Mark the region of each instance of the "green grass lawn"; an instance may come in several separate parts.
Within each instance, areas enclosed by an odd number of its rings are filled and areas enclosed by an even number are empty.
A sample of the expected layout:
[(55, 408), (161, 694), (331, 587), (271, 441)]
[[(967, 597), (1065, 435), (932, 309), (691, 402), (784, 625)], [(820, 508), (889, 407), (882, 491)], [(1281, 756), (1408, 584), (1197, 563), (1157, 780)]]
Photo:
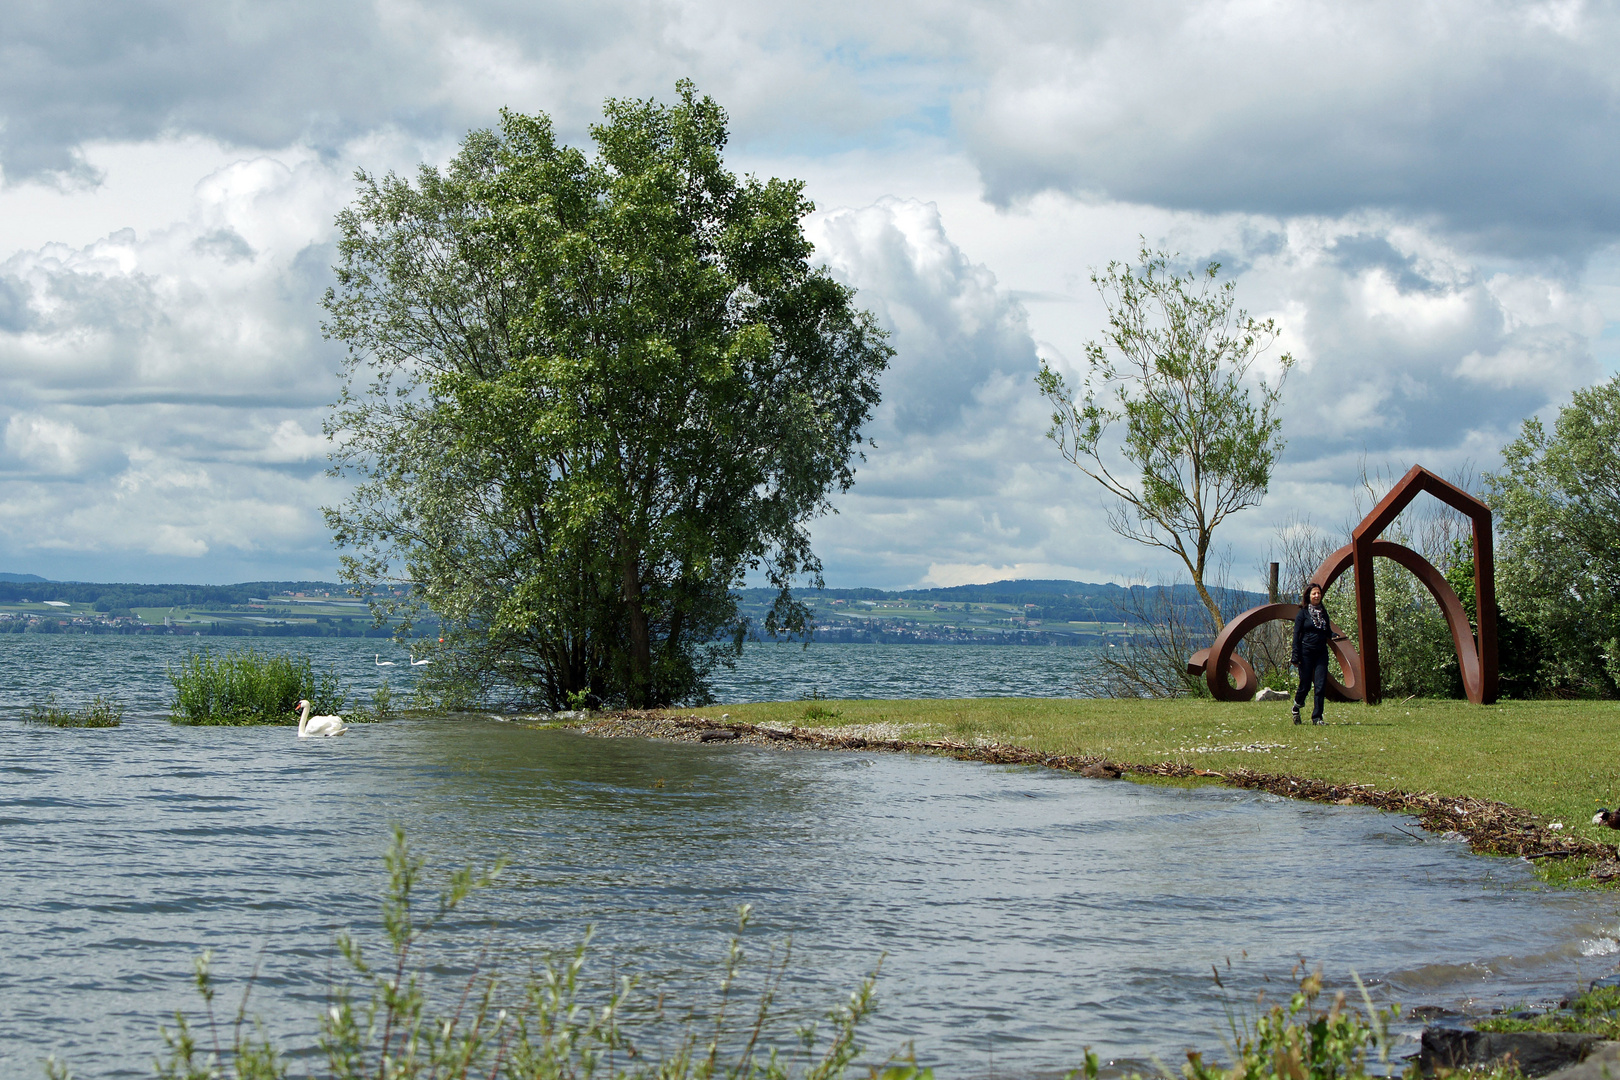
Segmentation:
[(1292, 725), (1287, 702), (1231, 704), (1199, 699), (1147, 700), (973, 699), (969, 700), (833, 701), (766, 703), (707, 708), (702, 713), (717, 719), (723, 711), (742, 722), (828, 727), (855, 724), (894, 724), (904, 739), (986, 740), (1050, 753), (1103, 756), (1122, 763), (1178, 762), (1216, 771), (1236, 767), (1346, 783), (1501, 801), (1564, 823), (1569, 831), (1608, 843), (1616, 842), (1617, 832), (1589, 824), (1595, 809), (1620, 804), (1620, 702), (1508, 702), (1485, 707), (1454, 701), (1418, 700), (1372, 707), (1356, 704), (1330, 705), (1325, 726)]

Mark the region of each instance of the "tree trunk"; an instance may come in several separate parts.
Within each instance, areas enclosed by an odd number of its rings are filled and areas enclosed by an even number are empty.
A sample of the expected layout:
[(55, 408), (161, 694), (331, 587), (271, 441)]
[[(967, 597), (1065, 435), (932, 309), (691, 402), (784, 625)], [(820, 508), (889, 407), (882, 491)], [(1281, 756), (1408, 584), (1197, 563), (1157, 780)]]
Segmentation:
[(622, 594), (627, 609), (630, 635), (630, 650), (635, 686), (632, 693), (632, 704), (643, 708), (649, 704), (652, 663), (648, 617), (641, 603), (641, 589), (637, 559), (629, 555), (623, 565)]
[(1219, 633), (1225, 622), (1218, 606), (1206, 587), (1201, 574), (1194, 574), (1194, 583), (1199, 596), (1209, 612), (1215, 633)]

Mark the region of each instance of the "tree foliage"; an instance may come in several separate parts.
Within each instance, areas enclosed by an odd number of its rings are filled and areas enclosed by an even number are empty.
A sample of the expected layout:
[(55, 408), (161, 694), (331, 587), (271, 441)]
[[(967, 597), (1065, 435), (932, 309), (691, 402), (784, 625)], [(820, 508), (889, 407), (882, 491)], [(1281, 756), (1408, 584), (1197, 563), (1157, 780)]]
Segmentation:
[[(1255, 389), (1247, 381), (1251, 367), (1279, 333), (1273, 321), (1259, 322), (1235, 307), (1234, 282), (1217, 283), (1219, 263), (1181, 276), (1170, 269), (1170, 255), (1141, 248), (1138, 268), (1113, 262), (1091, 278), (1108, 308), (1109, 324), (1103, 339), (1086, 344), (1088, 372), (1080, 399), (1061, 374), (1044, 361), (1036, 383), (1053, 408), (1049, 432), (1064, 456), (1116, 498), (1108, 522), (1118, 535), (1174, 553), (1186, 567), (1216, 629), (1225, 623), (1219, 605), (1205, 585), (1214, 533), (1225, 518), (1262, 500), (1284, 443), (1279, 433), (1281, 389), (1294, 360), (1287, 353), (1279, 357), (1275, 384), (1259, 378)], [(1109, 438), (1123, 424), (1122, 442), (1116, 447)]]
[(547, 116), (503, 112), (498, 131), (474, 131), (445, 171), (422, 165), (414, 181), (360, 173), (358, 199), (339, 216), (337, 287), (326, 294), (327, 333), (348, 343), (344, 388), (327, 427), (339, 444), (336, 469), (352, 469), (361, 481), (345, 504), (327, 511), (350, 582), (365, 587), (394, 576), (415, 584), (405, 605), (425, 605), (443, 617), (446, 640), (426, 683), (449, 704), (513, 690), (557, 706), (586, 699), (643, 706), (704, 697), (708, 671), (739, 649), (747, 629), (730, 592), (758, 568), (778, 591), (768, 629), (801, 631), (808, 612), (790, 593), (794, 579), (821, 580), (806, 524), (853, 482), (853, 462), (891, 350), (869, 314), (855, 307), (853, 292), (813, 265), (801, 222), (812, 209), (798, 181), (742, 179), (725, 169), (726, 114), (683, 81), (676, 104), (610, 99), (591, 155), (558, 142)]
[(1503, 449), (1503, 470), (1486, 476), (1488, 499), (1495, 515), (1500, 544), (1497, 558), (1498, 594), (1504, 616), (1529, 628), (1540, 641), (1545, 687), (1611, 696), (1620, 684), (1620, 381), (1620, 377), (1576, 392), (1548, 431), (1537, 417), (1525, 420), (1519, 437)]

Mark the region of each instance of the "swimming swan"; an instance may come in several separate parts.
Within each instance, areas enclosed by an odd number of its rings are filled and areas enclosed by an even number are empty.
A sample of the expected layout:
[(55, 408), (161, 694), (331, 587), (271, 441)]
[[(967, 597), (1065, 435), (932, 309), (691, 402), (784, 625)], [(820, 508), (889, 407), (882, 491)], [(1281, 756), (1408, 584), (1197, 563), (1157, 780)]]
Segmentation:
[(297, 702), (297, 707), (301, 710), (300, 721), (297, 734), (298, 738), (343, 735), (349, 730), (342, 722), (341, 717), (334, 715), (310, 716), (311, 702), (302, 699)]
[(413, 660), (411, 666), (420, 666), (432, 664), (432, 660), (428, 658), (423, 658), (425, 659)]
[(380, 660), (380, 654), (374, 654), (376, 666), (395, 666), (395, 662), (391, 661), (384, 662)]

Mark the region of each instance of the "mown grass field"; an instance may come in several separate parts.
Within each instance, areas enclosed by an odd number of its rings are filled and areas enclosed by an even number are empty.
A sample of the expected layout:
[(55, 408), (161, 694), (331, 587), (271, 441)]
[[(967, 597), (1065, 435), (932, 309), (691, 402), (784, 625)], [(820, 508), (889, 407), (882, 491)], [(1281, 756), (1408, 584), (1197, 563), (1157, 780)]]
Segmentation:
[(1542, 814), (1577, 834), (1612, 844), (1620, 833), (1589, 824), (1596, 808), (1620, 805), (1620, 702), (1506, 702), (1484, 707), (1455, 701), (1417, 700), (1371, 707), (1356, 704), (1330, 705), (1324, 726), (1305, 725), (1292, 725), (1287, 702), (1231, 704), (1199, 699), (1149, 700), (975, 699), (971, 700), (829, 701), (766, 703), (712, 707), (699, 711), (718, 720), (723, 711), (737, 721), (823, 727), (881, 724), (898, 726), (898, 738), (920, 740), (944, 737), (966, 742), (978, 739), (1060, 754), (1097, 754), (1122, 763), (1180, 762), (1213, 770), (1239, 767), (1331, 781), (1500, 801)]

